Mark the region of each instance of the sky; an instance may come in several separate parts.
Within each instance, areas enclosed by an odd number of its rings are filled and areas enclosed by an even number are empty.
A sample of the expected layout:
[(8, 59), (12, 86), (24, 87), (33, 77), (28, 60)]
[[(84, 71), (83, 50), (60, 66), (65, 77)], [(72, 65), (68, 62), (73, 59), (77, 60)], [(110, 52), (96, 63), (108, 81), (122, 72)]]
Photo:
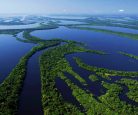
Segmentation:
[(138, 14), (138, 0), (0, 0), (0, 14), (118, 14), (122, 13), (127, 14)]

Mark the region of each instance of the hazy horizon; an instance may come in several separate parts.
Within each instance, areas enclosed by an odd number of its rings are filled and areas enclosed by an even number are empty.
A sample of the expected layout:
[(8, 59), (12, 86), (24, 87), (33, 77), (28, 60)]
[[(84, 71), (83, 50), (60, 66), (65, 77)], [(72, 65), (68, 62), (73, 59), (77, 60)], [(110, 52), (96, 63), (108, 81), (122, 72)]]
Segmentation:
[(4, 0), (6, 1), (1, 1), (0, 6), (0, 14), (56, 14), (54, 15), (63, 14), (76, 14), (74, 15), (79, 14), (93, 15), (102, 14), (138, 14), (138, 6), (137, 8), (138, 1), (136, 0), (122, 0), (118, 2), (119, 1), (111, 0), (91, 0), (87, 0), (87, 2), (83, 0), (69, 0), (71, 1), (65, 0), (58, 0), (58, 2), (55, 2), (55, 0), (41, 0), (37, 1), (31, 0), (25, 0), (21, 1), (17, 0), (13, 0), (9, 1), (10, 0)]

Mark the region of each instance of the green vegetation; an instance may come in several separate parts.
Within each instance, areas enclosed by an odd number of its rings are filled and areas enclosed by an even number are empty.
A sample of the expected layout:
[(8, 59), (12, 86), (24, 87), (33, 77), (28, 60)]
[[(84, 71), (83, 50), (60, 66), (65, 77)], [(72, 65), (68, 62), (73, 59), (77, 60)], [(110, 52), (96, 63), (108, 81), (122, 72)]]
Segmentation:
[(128, 105), (124, 102), (120, 101), (119, 97), (118, 96), (122, 89), (121, 87), (115, 84), (109, 84), (104, 82), (102, 83), (104, 87), (108, 89), (107, 93), (106, 94), (99, 97), (98, 96), (99, 101), (98, 101), (94, 98), (93, 94), (91, 94), (81, 89), (70, 81), (63, 73), (59, 73), (60, 78), (64, 80), (68, 85), (71, 89), (74, 96), (80, 103), (85, 109), (87, 115), (101, 115), (99, 114), (106, 115), (120, 115), (118, 114), (125, 115), (136, 115), (137, 113), (138, 108), (133, 107), (130, 105)]
[(67, 72), (71, 74), (72, 75), (83, 84), (86, 84), (86, 81), (73, 71), (72, 68), (64, 57), (65, 55), (76, 52), (86, 52), (99, 54), (104, 55), (105, 53), (101, 51), (93, 50), (86, 49), (82, 47), (83, 45), (84, 44), (80, 43), (74, 41), (57, 39), (47, 40), (43, 40), (34, 36), (30, 35), (31, 30), (25, 30), (23, 36), (26, 39), (15, 38), (18, 40), (22, 42), (33, 43), (38, 44), (38, 46), (33, 47), (29, 53), (22, 57), (17, 65), (2, 84), (0, 84), (0, 114), (11, 115), (15, 115), (18, 111), (18, 105), (20, 93), (22, 88), (25, 77), (27, 63), (30, 57), (38, 51), (39, 51), (46, 48), (58, 45), (62, 42), (65, 42), (65, 45), (63, 45), (50, 49), (43, 55), (42, 56), (40, 60), (41, 71), (42, 87), (42, 99), (44, 110), (44, 114), (53, 114), (57, 113), (62, 114), (65, 112), (69, 114), (78, 114), (78, 113), (82, 114), (78, 109), (78, 108), (71, 104), (63, 101), (62, 97), (55, 87), (55, 77), (57, 77), (58, 73), (62, 71), (63, 72)]
[[(68, 85), (72, 90), (74, 92), (72, 93), (76, 98), (84, 107), (86, 110), (86, 112), (88, 115), (93, 113), (94, 114), (101, 114), (101, 111), (103, 115), (113, 114), (114, 115), (119, 114), (130, 115), (132, 114), (137, 115), (138, 109), (138, 107), (133, 106), (124, 102), (120, 100), (119, 95), (122, 91), (123, 90), (119, 84), (113, 83), (107, 83), (103, 81), (102, 80), (102, 84), (107, 90), (106, 94), (103, 95), (99, 97), (98, 98), (99, 101), (98, 101), (94, 98), (93, 94), (87, 94), (87, 92), (83, 91), (83, 90), (76, 86), (62, 74), (60, 76)], [(98, 75), (102, 75), (106, 78), (107, 76), (110, 80), (110, 76), (116, 76), (119, 74), (123, 74), (121, 75), (127, 76), (127, 73), (124, 73), (121, 71), (110, 70), (102, 68), (92, 67), (94, 66), (89, 66), (85, 64), (78, 58), (74, 58), (79, 66), (87, 70), (94, 72)], [(137, 87), (137, 81), (133, 82), (130, 82), (129, 85), (127, 85), (131, 91), (128, 93), (128, 97), (131, 99), (136, 100), (137, 98), (137, 91), (136, 93)], [(96, 79), (96, 80), (98, 79), (93, 76), (94, 75), (90, 75), (89, 78), (93, 80), (92, 81)], [(133, 87), (132, 84), (135, 84)], [(101, 110), (98, 109), (100, 108)], [(130, 75), (132, 74), (128, 74)], [(128, 76), (130, 77), (132, 76)], [(130, 85), (131, 83), (131, 87)], [(123, 76), (122, 77), (123, 79)]]
[[(23, 38), (25, 39), (21, 39), (16, 36), (15, 36), (17, 40), (23, 42), (28, 43), (41, 44), (42, 44), (48, 41), (51, 41), (51, 40), (44, 40), (34, 36), (33, 36), (29, 34), (33, 31), (24, 31), (23, 34)], [(52, 39), (53, 42), (54, 41), (66, 42), (70, 42), (68, 41), (67, 41), (60, 39)]]
[(118, 95), (122, 92), (122, 89), (120, 85), (112, 83), (112, 84), (104, 82), (102, 82), (102, 85), (107, 89), (108, 89), (105, 95), (100, 96), (99, 98), (102, 103), (108, 108), (116, 112), (114, 114), (129, 115), (137, 115), (138, 109), (138, 107), (135, 107), (128, 104), (125, 104), (127, 103), (120, 100)]
[[(62, 77), (61, 76), (61, 72), (67, 72), (72, 73), (68, 71), (72, 70), (68, 63), (64, 58), (64, 54), (65, 55), (69, 53), (78, 52), (82, 51), (80, 52), (84, 51), (79, 49), (82, 49), (73, 45), (75, 44), (66, 44), (64, 46), (52, 49), (48, 51), (44, 54), (41, 57), (40, 62), (41, 66), (42, 86), (42, 99), (44, 111), (45, 114), (49, 113), (50, 114), (65, 114), (63, 113), (69, 114), (73, 114), (77, 115), (81, 113), (79, 112), (77, 112), (76, 109), (71, 109), (69, 113), (66, 109), (69, 108), (65, 102), (63, 104), (63, 99), (57, 93), (57, 90), (55, 86), (55, 82), (54, 79), (58, 76)], [(92, 97), (92, 94), (88, 94), (84, 91), (80, 89), (74, 85), (75, 86), (70, 88), (73, 89), (73, 94), (84, 107), (89, 110), (88, 113), (91, 114), (96, 112), (99, 110), (99, 114), (100, 112), (102, 113), (101, 109), (97, 103), (98, 103), (94, 98), (90, 98)], [(83, 83), (80, 79), (76, 78), (77, 79), (81, 82)], [(95, 103), (93, 105), (93, 99)], [(91, 106), (88, 106), (88, 104), (91, 104)], [(103, 107), (102, 104), (100, 107), (104, 108)], [(57, 94), (58, 96), (58, 98), (57, 99)], [(105, 109), (106, 108), (102, 109), (105, 110)], [(63, 80), (63, 75), (62, 78)], [(68, 85), (70, 86), (69, 83)], [(98, 107), (99, 109), (97, 109)], [(77, 96), (79, 97), (76, 97)], [(58, 101), (55, 101), (56, 100)], [(96, 111), (93, 111), (94, 110)]]
[[(106, 17), (106, 19), (102, 17), (99, 17), (102, 19), (100, 19), (97, 17), (91, 17), (91, 18), (84, 21), (89, 24), (86, 25), (97, 26), (109, 26), (118, 27), (129, 28), (134, 29), (138, 29), (138, 25), (137, 27), (138, 23), (138, 21), (136, 19), (130, 20), (127, 21), (126, 20), (126, 18), (118, 17), (118, 19), (113, 18), (115, 19), (109, 17), (108, 20)], [(121, 21), (122, 19), (125, 20), (125, 21)], [(132, 18), (131, 16), (130, 18)]]
[[(108, 91), (103, 95), (99, 97), (98, 98), (99, 102), (95, 99), (94, 95), (88, 92), (81, 89), (70, 81), (69, 79), (65, 77), (63, 73), (66, 72), (70, 73), (72, 75), (85, 86), (86, 81), (74, 72), (65, 58), (64, 59), (65, 55), (76, 52), (85, 52), (86, 50), (80, 47), (75, 45), (75, 43), (69, 43), (62, 46), (59, 46), (53, 49), (51, 49), (46, 52), (41, 56), (40, 61), (41, 72), (42, 90), (42, 99), (43, 107), (45, 115), (50, 114), (54, 115), (55, 113), (58, 114), (64, 114), (62, 113), (71, 114), (81, 114), (81, 113), (77, 108), (70, 104), (64, 101), (57, 89), (55, 85), (55, 78), (58, 76), (66, 82), (71, 89), (72, 91), (72, 95), (79, 101), (81, 105), (85, 108), (86, 114), (90, 115), (93, 114), (99, 114), (108, 115), (112, 114), (114, 115), (119, 114), (123, 114), (127, 115), (132, 114), (136, 115), (137, 113), (138, 108), (128, 104), (120, 100), (118, 96), (122, 90), (121, 86), (118, 86), (118, 84), (111, 84), (104, 82), (102, 82), (102, 84)], [(127, 75), (127, 73), (113, 71), (106, 70), (108, 73), (108, 78), (110, 74), (115, 74), (117, 75), (118, 73), (122, 74)], [(85, 70), (84, 65), (82, 66), (82, 62), (78, 62), (76, 63), (80, 64)], [(92, 80), (98, 80), (97, 78), (92, 76)], [(100, 76), (103, 71), (98, 71), (96, 74), (99, 72)], [(75, 57), (76, 61), (80, 61), (77, 57), (76, 59)], [(97, 68), (93, 68), (96, 69), (94, 72), (99, 69)], [(69, 105), (71, 106), (69, 108), (68, 104)]]
[[(85, 110), (88, 115), (102, 114), (104, 115), (108, 109), (108, 108), (105, 107), (107, 106), (100, 104), (102, 103), (96, 102), (98, 101), (94, 98), (93, 94), (88, 93), (85, 91), (81, 89), (70, 81), (70, 80), (65, 77), (64, 74), (60, 73), (59, 75), (61, 79), (63, 79), (68, 85), (72, 90), (72, 93), (80, 103), (83, 107), (84, 105)], [(109, 110), (109, 114), (114, 114), (112, 113), (114, 112)]]
[[(64, 45), (56, 47), (53, 49), (51, 49), (46, 52), (41, 56), (40, 61), (41, 78), (42, 86), (42, 100), (44, 112), (46, 114), (54, 115), (55, 113), (58, 114), (65, 114), (63, 113), (72, 114), (79, 114), (77, 109), (75, 109), (73, 105), (65, 103), (61, 96), (57, 90), (55, 86), (55, 78), (60, 75), (58, 74), (61, 72), (67, 72), (74, 76), (77, 80), (81, 82), (83, 85), (87, 82), (76, 73), (72, 70), (72, 68), (69, 64), (67, 60), (65, 59), (65, 55), (72, 53), (79, 52), (86, 52), (91, 50), (83, 49), (85, 48), (79, 46), (74, 42), (68, 41), (68, 43)], [(95, 51), (91, 51), (93, 50), (90, 51), (95, 53)], [(55, 101), (56, 100), (58, 101)], [(69, 105), (71, 106), (68, 106)]]
[(29, 34), (33, 31), (24, 31), (23, 36), (24, 37), (26, 41), (36, 43), (42, 43), (46, 41), (47, 40), (43, 40), (37, 37), (31, 35)]
[(127, 56), (134, 59), (138, 60), (138, 56), (132, 55), (134, 54), (130, 54), (123, 52), (118, 52), (121, 54), (125, 56)]
[(86, 52), (97, 54), (102, 55), (106, 55), (108, 54), (102, 51), (94, 50), (86, 50), (85, 52)]
[[(74, 71), (65, 57), (66, 55), (78, 52), (84, 52), (93, 53), (101, 55), (106, 55), (106, 53), (101, 51), (85, 49), (83, 46), (84, 44), (73, 41), (67, 40), (57, 39), (47, 40), (43, 40), (34, 36), (30, 35), (31, 30), (25, 30), (23, 34), (24, 39), (16, 38), (18, 40), (22, 42), (29, 43), (34, 43), (38, 46), (33, 47), (26, 55), (22, 57), (17, 65), (2, 84), (0, 84), (0, 115), (13, 115), (17, 114), (18, 110), (19, 98), (22, 88), (26, 73), (27, 64), (30, 57), (38, 51), (42, 50), (46, 48), (52, 47), (45, 52), (40, 56), (39, 60), (41, 75), (41, 79), (42, 87), (41, 85), (42, 97), (42, 103), (43, 107), (44, 115), (60, 115), (64, 114), (69, 115), (85, 115), (83, 114), (92, 115), (138, 115), (138, 107), (128, 104), (120, 99), (119, 96), (123, 90), (120, 84), (127, 86), (129, 90), (127, 94), (128, 98), (138, 103), (138, 84), (136, 80), (128, 79), (124, 79), (123, 77), (134, 78), (138, 77), (138, 72), (133, 72), (121, 71), (111, 70), (104, 68), (100, 68), (93, 66), (88, 65), (84, 63), (78, 58), (74, 58), (79, 67), (89, 71), (94, 72), (95, 73), (88, 76), (91, 81), (96, 82), (100, 82), (103, 87), (107, 90), (106, 93), (98, 97), (91, 93), (90, 91), (82, 89), (74, 83), (63, 74), (67, 72), (70, 74), (84, 86), (87, 86), (87, 81)], [(72, 94), (77, 100), (84, 108), (83, 113), (80, 108), (70, 103), (65, 101), (60, 93), (56, 87), (55, 80), (59, 76), (68, 86), (72, 90)], [(107, 83), (106, 80), (109, 81), (111, 80), (110, 76), (122, 76), (123, 79), (120, 80), (113, 83)], [(127, 37), (131, 36), (130, 35), (118, 32), (109, 31), (107, 33), (111, 33)], [(138, 57), (131, 54), (129, 54), (122, 52), (118, 52), (121, 54), (138, 60)], [(57, 27), (57, 24), (53, 22), (49, 22), (51, 26), (51, 29)], [(100, 81), (98, 76), (102, 76), (100, 77), (106, 78), (105, 81)], [(107, 32), (107, 31), (98, 29), (94, 31), (104, 32)], [(41, 29), (47, 26), (41, 23)], [(63, 41), (66, 44), (60, 45)], [(133, 38), (138, 37), (134, 36), (130, 37)], [(11, 34), (16, 34), (16, 30), (15, 32)], [(89, 28), (84, 28), (87, 29)]]
[[(40, 23), (40, 26), (36, 28), (20, 29), (12, 29), (0, 30), (0, 34), (9, 34), (14, 36), (15, 38), (16, 36), (19, 32), (26, 31), (26, 35), (27, 34), (33, 31), (38, 30), (45, 30), (54, 29), (58, 28), (58, 25), (55, 23), (50, 23), (46, 24)], [(17, 38), (17, 40), (22, 40), (18, 38)], [(26, 42), (27, 42), (27, 41), (26, 40)]]
[(82, 62), (81, 59), (77, 58), (74, 58), (77, 64), (81, 67), (87, 70), (94, 72), (96, 72), (96, 74), (103, 77), (107, 79), (110, 79), (110, 76), (120, 76), (124, 77), (122, 76), (131, 77), (129, 78), (133, 77), (137, 77), (138, 76), (138, 72), (133, 72), (121, 71), (111, 70), (104, 68), (99, 68), (94, 66), (90, 66)]
[(125, 85), (128, 87), (129, 91), (127, 94), (128, 97), (133, 100), (137, 102), (138, 102), (138, 82), (136, 80), (128, 79), (122, 78), (124, 79), (122, 79), (119, 81), (117, 82)]
[(40, 61), (41, 78), (42, 82), (42, 100), (44, 112), (45, 115), (63, 114), (65, 113), (70, 115), (71, 114), (76, 114), (80, 113), (76, 107), (68, 103), (64, 102), (61, 96), (57, 90), (55, 86), (55, 79), (60, 71), (66, 71), (75, 76), (76, 78), (77, 79), (83, 83), (85, 80), (83, 79), (78, 75), (74, 72), (73, 73), (72, 69), (69, 64), (64, 57), (65, 54), (72, 53), (77, 51), (81, 51), (83, 50), (72, 43), (70, 43), (65, 45), (51, 49), (46, 52), (41, 56)]
[(93, 74), (89, 76), (89, 79), (94, 82), (99, 80), (96, 75), (93, 75)]
[(48, 41), (42, 44), (31, 49), (32, 50), (28, 53), (23, 57), (22, 57), (17, 65), (12, 71), (7, 78), (2, 84), (0, 84), (0, 114), (5, 115), (13, 115), (17, 114), (18, 108), (18, 103), (21, 89), (22, 89), (23, 82), (25, 78), (26, 71), (26, 67), (28, 60), (32, 55), (38, 51), (42, 50), (43, 49), (57, 45), (61, 42), (59, 41), (54, 41), (50, 40), (52, 41)]

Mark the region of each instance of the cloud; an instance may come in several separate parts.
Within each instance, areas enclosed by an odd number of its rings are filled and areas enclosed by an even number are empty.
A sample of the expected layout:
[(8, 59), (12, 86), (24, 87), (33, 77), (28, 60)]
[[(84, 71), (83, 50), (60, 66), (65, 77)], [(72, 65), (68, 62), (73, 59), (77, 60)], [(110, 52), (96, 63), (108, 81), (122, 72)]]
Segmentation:
[(126, 10), (120, 9), (119, 12), (124, 12)]

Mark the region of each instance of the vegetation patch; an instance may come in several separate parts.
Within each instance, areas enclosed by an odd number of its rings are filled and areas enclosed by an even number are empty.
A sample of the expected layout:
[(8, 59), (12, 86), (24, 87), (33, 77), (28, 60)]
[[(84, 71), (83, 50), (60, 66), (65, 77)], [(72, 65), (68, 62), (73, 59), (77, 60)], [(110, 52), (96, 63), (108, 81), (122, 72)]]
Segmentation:
[(75, 58), (77, 57), (74, 58), (79, 67), (83, 67), (81, 68), (85, 69), (89, 71), (96, 72), (96, 74), (103, 77), (107, 79), (110, 79), (110, 76), (120, 76), (124, 77), (122, 76), (131, 77), (129, 78), (133, 77), (131, 78), (136, 77), (138, 76), (138, 72), (133, 72), (121, 71), (111, 70), (104, 68), (100, 68), (93, 66), (88, 65), (83, 62), (82, 61), (80, 58)]
[(73, 26), (69, 26), (69, 28), (74, 28), (84, 30), (88, 30), (92, 31), (101, 32), (112, 34), (113, 34), (124, 37), (133, 39), (138, 40), (138, 34), (126, 33), (113, 31), (111, 30), (100, 29), (87, 27), (81, 27)]
[(130, 54), (123, 52), (118, 52), (121, 54), (128, 57), (138, 60), (138, 56), (132, 55), (134, 54)]
[(128, 91), (127, 95), (130, 99), (135, 101), (138, 102), (138, 81), (137, 80), (127, 79), (124, 78), (119, 81), (117, 82), (127, 86), (129, 90), (129, 93)]
[[(99, 101), (102, 107), (106, 107), (105, 111), (102, 111), (102, 113), (103, 115), (112, 114), (123, 114), (127, 115), (132, 114), (136, 115), (138, 111), (138, 107), (128, 104), (127, 103), (127, 102), (122, 101), (119, 96), (123, 90), (122, 86), (119, 84), (118, 83), (120, 83), (124, 84), (128, 87), (130, 91), (127, 94), (127, 96), (131, 99), (135, 101), (137, 101), (137, 81), (133, 81), (133, 79), (130, 83), (129, 80), (124, 82), (124, 80), (122, 81), (123, 80), (113, 83), (112, 82), (112, 81), (108, 83), (107, 81), (102, 81), (102, 84), (107, 90), (106, 94), (102, 95), (103, 96), (98, 97), (97, 104)], [(127, 76), (128, 75), (127, 74), (119, 71), (104, 69), (91, 66), (88, 65), (84, 63), (78, 58), (74, 58), (79, 66), (87, 70), (94, 72), (98, 75), (104, 75), (101, 77), (106, 77), (104, 78), (108, 77), (110, 81), (110, 76), (121, 74), (125, 76)], [(96, 110), (97, 110), (95, 114), (100, 114), (100, 113), (97, 108)], [(105, 75), (104, 71), (105, 72), (109, 75), (107, 77), (103, 76)], [(83, 105), (85, 109), (87, 106), (85, 105)], [(130, 74), (128, 74), (129, 77), (131, 78)], [(71, 88), (73, 90), (74, 88), (75, 87)], [(100, 105), (96, 104), (97, 105), (100, 107)], [(89, 105), (88, 105), (89, 108), (91, 106)], [(80, 102), (80, 98), (78, 101)], [(95, 106), (92, 107), (96, 108)], [(82, 96), (82, 95), (83, 94), (79, 95)], [(87, 99), (89, 99), (88, 96)], [(75, 97), (77, 98), (76, 95)], [(95, 102), (90, 102), (93, 103)], [(133, 74), (132, 72), (131, 74)], [(68, 83), (70, 84), (72, 83)], [(68, 85), (70, 86), (72, 85)], [(80, 90), (82, 90), (81, 88)], [(123, 76), (122, 77), (123, 79)], [(64, 79), (65, 81), (65, 78)], [(86, 103), (86, 100), (85, 101)], [(92, 111), (91, 112), (92, 114)]]
[[(65, 55), (77, 52), (94, 52), (95, 54), (95, 51), (85, 49), (85, 48), (78, 46), (75, 42), (69, 41), (67, 41), (68, 43), (64, 45), (56, 47), (47, 51), (41, 56), (40, 61), (41, 74), (42, 90), (42, 100), (44, 112), (46, 114), (48, 113), (53, 115), (54, 114), (66, 114), (64, 113), (71, 115), (69, 114), (74, 114), (74, 115), (82, 113), (75, 107), (75, 106), (64, 101), (57, 89), (55, 85), (55, 78), (60, 75), (58, 74), (62, 72), (67, 72), (73, 76), (84, 85), (85, 83), (86, 85), (86, 81), (82, 78), (76, 73), (72, 70), (72, 68), (69, 64), (67, 60), (65, 59)], [(97, 52), (99, 53), (98, 50)]]
[(99, 80), (97, 76), (92, 74), (92, 75), (89, 76), (89, 79), (94, 82)]
[(108, 89), (107, 93), (106, 94), (99, 97), (98, 96), (98, 100), (96, 99), (95, 98), (93, 94), (89, 93), (84, 90), (83, 90), (69, 80), (63, 73), (59, 73), (60, 78), (64, 80), (72, 90), (72, 93), (74, 96), (80, 103), (85, 109), (85, 113), (88, 115), (100, 115), (98, 114), (107, 115), (114, 115), (123, 114), (127, 115), (132, 114), (136, 115), (137, 113), (138, 108), (136, 108), (130, 105), (128, 105), (124, 102), (121, 101), (118, 96), (122, 89), (121, 87), (115, 84), (109, 84), (104, 82), (102, 83), (104, 87)]

